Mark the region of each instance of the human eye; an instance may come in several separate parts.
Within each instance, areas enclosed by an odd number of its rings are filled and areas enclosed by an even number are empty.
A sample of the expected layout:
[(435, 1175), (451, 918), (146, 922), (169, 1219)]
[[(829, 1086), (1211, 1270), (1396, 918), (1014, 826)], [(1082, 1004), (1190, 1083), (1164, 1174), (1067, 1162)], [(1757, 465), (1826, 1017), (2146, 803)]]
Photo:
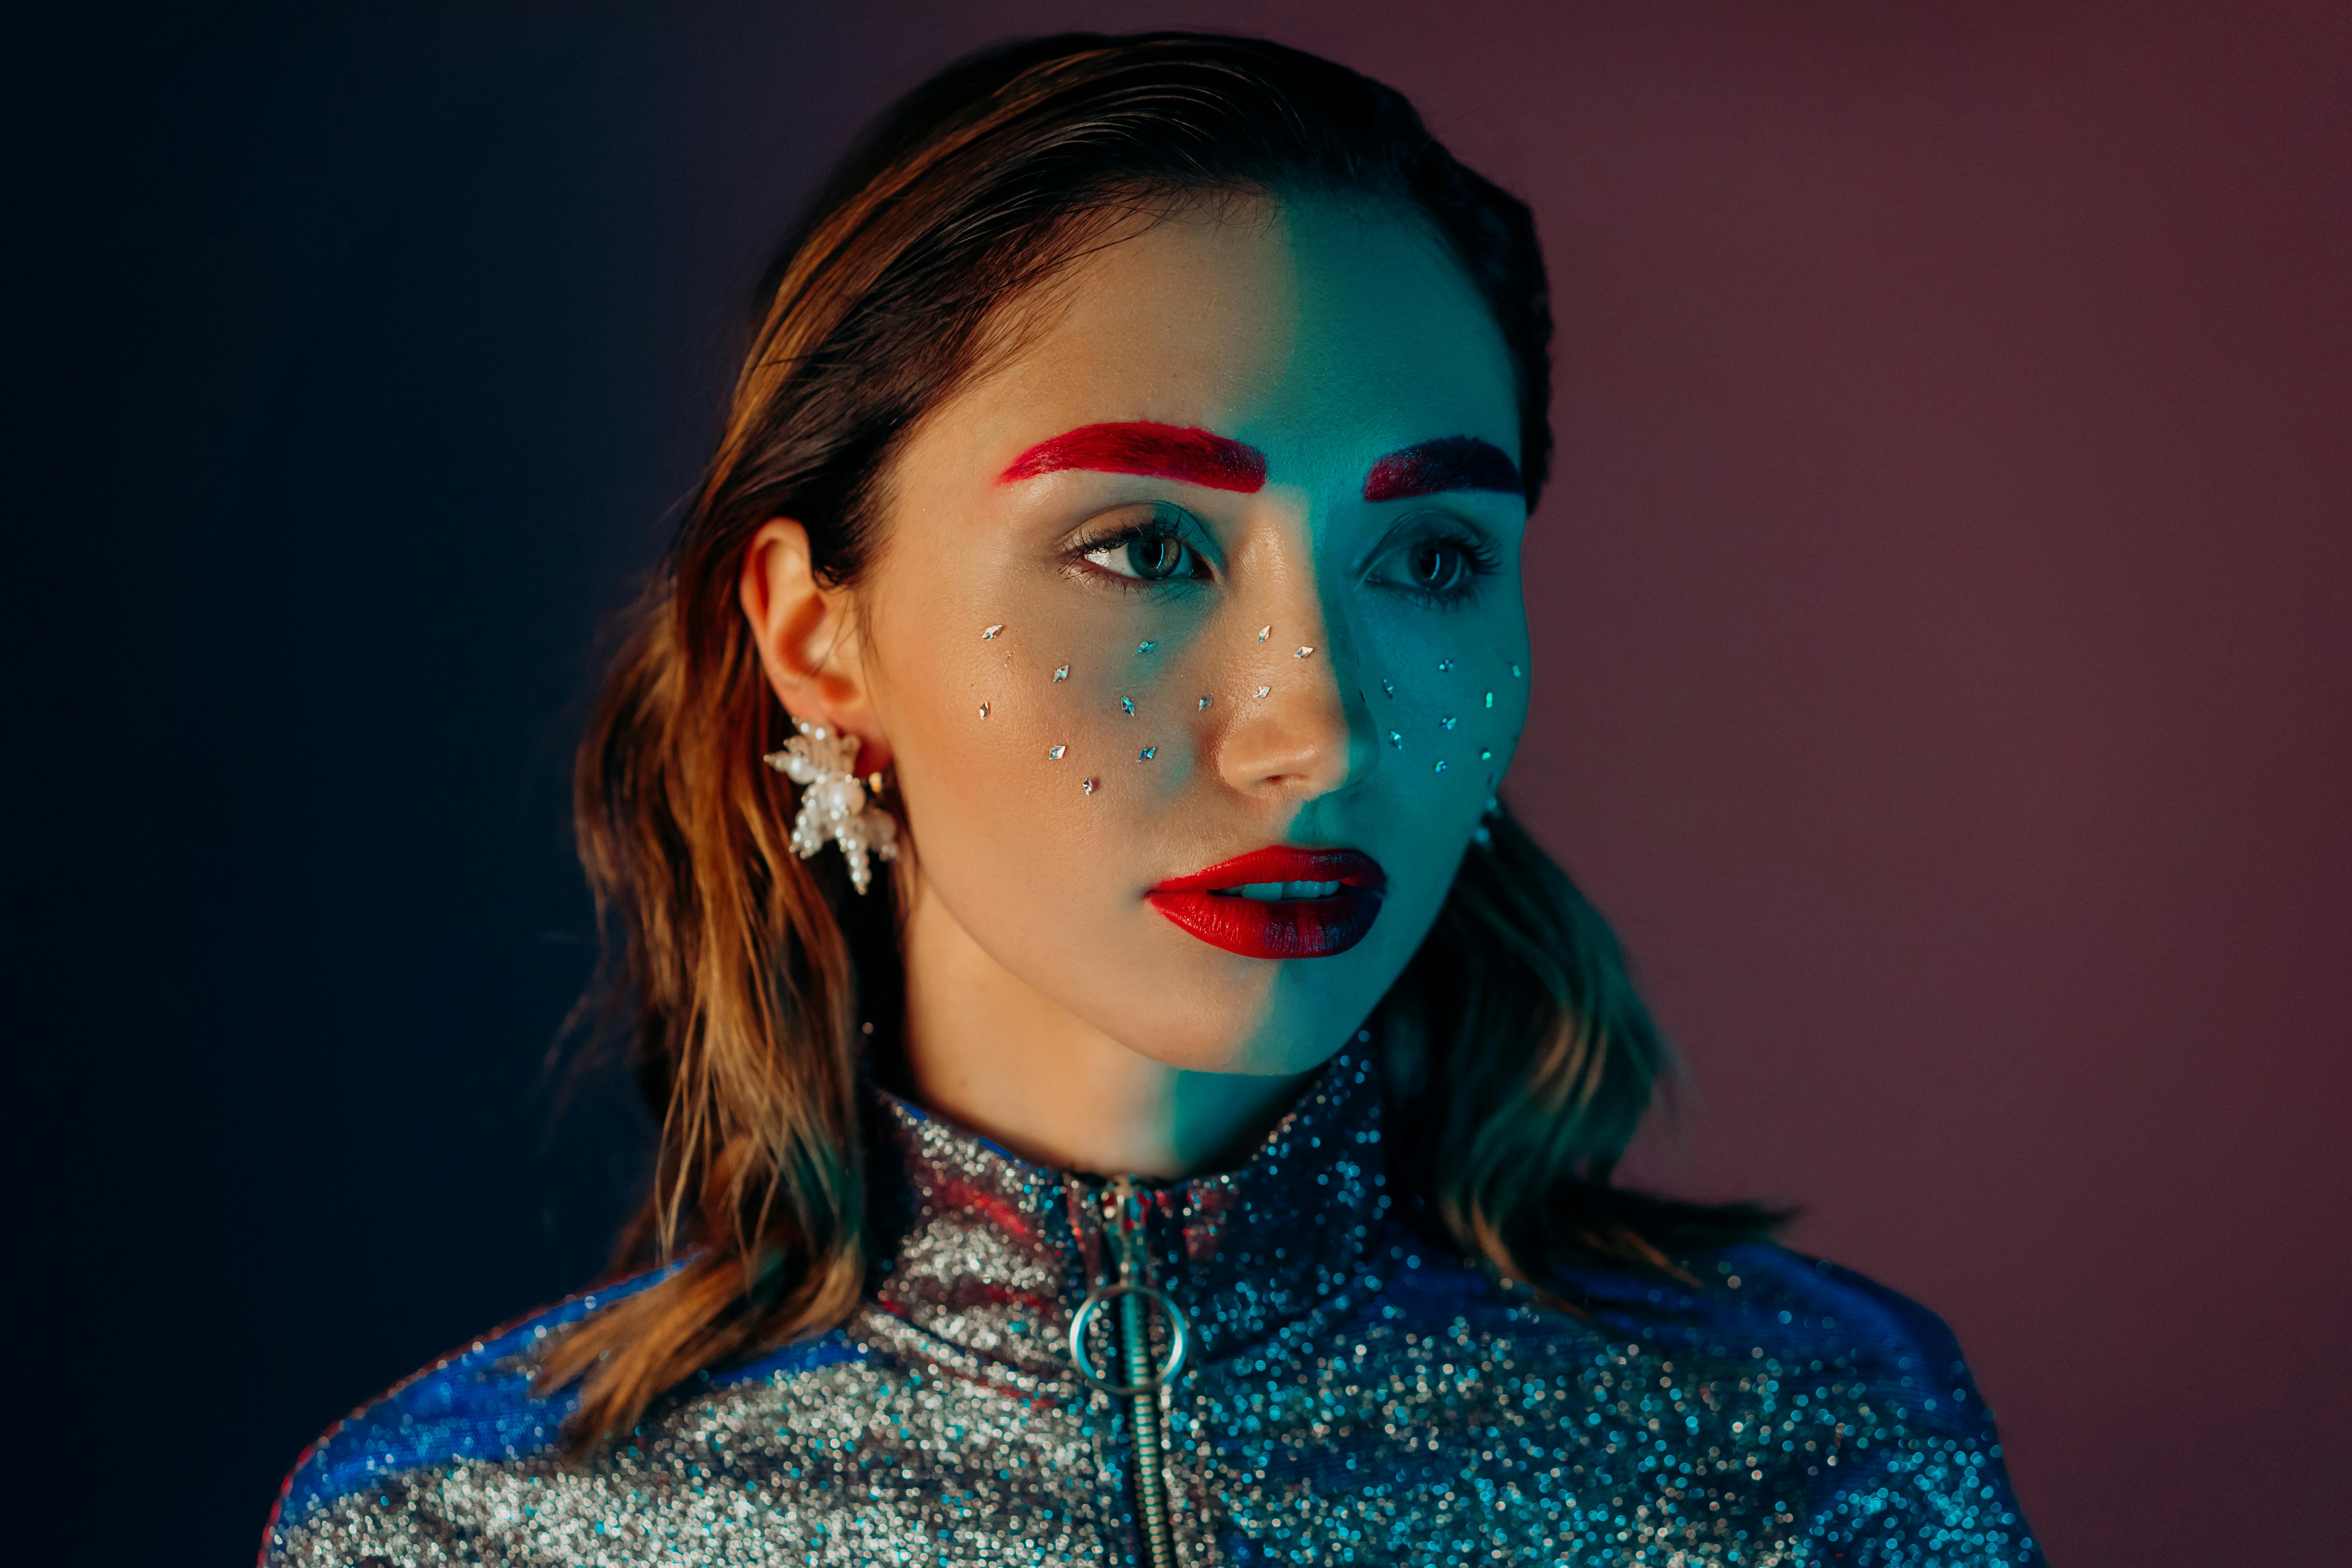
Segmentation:
[(1479, 581), (1498, 569), (1499, 553), (1481, 531), (1459, 519), (1434, 513), (1406, 518), (1391, 534), (1367, 573), (1367, 581), (1403, 593), (1429, 606), (1441, 607), (1461, 603), (1475, 595)]
[(1186, 514), (1174, 508), (1158, 507), (1100, 520), (1073, 544), (1068, 552), (1075, 570), (1129, 590), (1210, 579), (1213, 575), (1202, 551), (1185, 535), (1198, 525)]

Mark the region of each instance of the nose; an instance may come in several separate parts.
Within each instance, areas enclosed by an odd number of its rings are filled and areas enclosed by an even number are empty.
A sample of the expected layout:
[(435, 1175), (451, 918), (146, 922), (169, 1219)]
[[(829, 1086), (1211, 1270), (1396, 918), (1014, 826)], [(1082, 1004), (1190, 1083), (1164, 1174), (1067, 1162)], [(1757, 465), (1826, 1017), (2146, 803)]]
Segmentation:
[(1305, 570), (1233, 606), (1241, 624), (1224, 631), (1243, 651), (1235, 665), (1234, 710), (1213, 742), (1213, 765), (1228, 787), (1245, 795), (1307, 800), (1339, 791), (1377, 764), (1370, 708), (1355, 677), (1360, 661), (1344, 616), (1326, 614), (1317, 594), (1314, 573)]

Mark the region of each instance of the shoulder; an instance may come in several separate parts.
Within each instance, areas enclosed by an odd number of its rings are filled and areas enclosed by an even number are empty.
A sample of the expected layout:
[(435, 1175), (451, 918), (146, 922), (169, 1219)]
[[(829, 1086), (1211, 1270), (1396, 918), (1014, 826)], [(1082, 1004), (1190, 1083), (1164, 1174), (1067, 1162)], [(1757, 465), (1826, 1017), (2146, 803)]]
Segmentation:
[(1835, 1388), (1870, 1411), (1865, 1426), (1885, 1421), (1919, 1436), (1940, 1435), (1998, 1453), (1992, 1423), (1953, 1331), (1927, 1307), (1853, 1270), (1769, 1243), (1738, 1244), (1681, 1259), (1681, 1278), (1622, 1267), (1570, 1269), (1562, 1282), (1584, 1309), (1577, 1315), (1588, 1332), (1641, 1347), (1644, 1354), (1673, 1355), (1743, 1386), (1752, 1383), (1764, 1394), (1807, 1392), (1806, 1405), (1818, 1403), (1817, 1388)]
[(1738, 1305), (1733, 1311), (1767, 1355), (1810, 1366), (1814, 1360), (1831, 1360), (1872, 1373), (1882, 1387), (1902, 1397), (1912, 1419), (1928, 1426), (1971, 1433), (1990, 1424), (1956, 1338), (1942, 1319), (1926, 1306), (1855, 1271), (1771, 1244), (1750, 1244), (1725, 1249), (1697, 1261), (1705, 1282)]
[(552, 1332), (658, 1280), (660, 1270), (623, 1280), (607, 1289), (582, 1293), (500, 1327), (428, 1364), (331, 1426), (299, 1457), (271, 1514), (268, 1534), (273, 1543), (280, 1526), (377, 1481), (425, 1464), (480, 1458), (516, 1458), (551, 1449), (575, 1401), (568, 1394), (541, 1399), (533, 1394), (532, 1352)]
[[(577, 1405), (571, 1389), (543, 1395), (534, 1389), (538, 1349), (557, 1331), (659, 1281), (669, 1270), (655, 1269), (577, 1295), (490, 1331), (430, 1363), (331, 1426), (301, 1454), (283, 1486), (265, 1533), (260, 1561), (266, 1566), (287, 1559), (293, 1539), (305, 1526), (355, 1496), (388, 1490), (414, 1494), (410, 1482), (426, 1473), (443, 1475), (466, 1467), (524, 1467), (554, 1462), (564, 1422)], [(711, 1380), (715, 1383), (782, 1376), (857, 1354), (836, 1332), (795, 1345)]]

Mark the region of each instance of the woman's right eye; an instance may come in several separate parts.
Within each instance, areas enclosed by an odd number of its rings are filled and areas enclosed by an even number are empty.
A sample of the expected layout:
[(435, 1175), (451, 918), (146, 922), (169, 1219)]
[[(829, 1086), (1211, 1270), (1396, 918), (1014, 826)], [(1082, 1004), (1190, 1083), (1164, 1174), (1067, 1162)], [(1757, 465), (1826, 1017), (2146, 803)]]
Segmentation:
[(1196, 552), (1181, 540), (1170, 534), (1157, 533), (1111, 542), (1086, 552), (1083, 558), (1091, 564), (1118, 576), (1142, 583), (1156, 583), (1207, 575)]

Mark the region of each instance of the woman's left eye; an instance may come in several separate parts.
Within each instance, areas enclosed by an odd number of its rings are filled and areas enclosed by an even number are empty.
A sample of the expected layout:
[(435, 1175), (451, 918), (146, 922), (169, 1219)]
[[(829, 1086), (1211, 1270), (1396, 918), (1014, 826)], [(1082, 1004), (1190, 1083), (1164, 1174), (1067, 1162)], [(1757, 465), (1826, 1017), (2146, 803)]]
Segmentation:
[(1206, 575), (1197, 552), (1181, 539), (1164, 533), (1118, 540), (1087, 552), (1082, 559), (1118, 576), (1147, 584)]
[(1493, 572), (1496, 564), (1492, 547), (1467, 534), (1448, 531), (1420, 534), (1397, 542), (1382, 556), (1371, 574), (1372, 580), (1402, 590), (1425, 602), (1439, 604), (1461, 600), (1475, 591), (1477, 579)]

